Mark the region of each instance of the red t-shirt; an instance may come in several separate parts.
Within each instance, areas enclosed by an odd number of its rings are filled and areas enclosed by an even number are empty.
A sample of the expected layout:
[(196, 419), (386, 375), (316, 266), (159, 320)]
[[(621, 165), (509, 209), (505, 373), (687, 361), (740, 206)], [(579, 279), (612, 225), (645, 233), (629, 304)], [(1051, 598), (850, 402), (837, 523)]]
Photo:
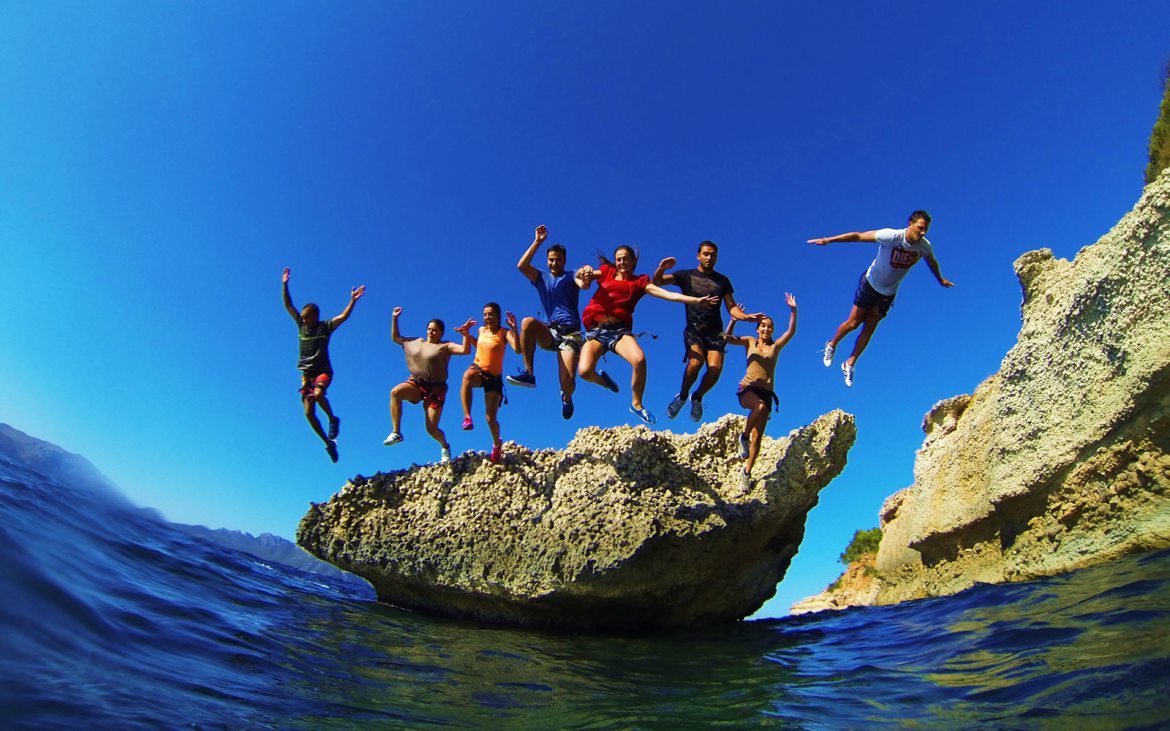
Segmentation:
[(582, 320), (587, 329), (595, 328), (598, 315), (610, 315), (620, 318), (627, 327), (632, 327), (632, 317), (635, 306), (645, 293), (645, 289), (651, 283), (650, 276), (641, 275), (631, 280), (618, 280), (614, 278), (618, 271), (609, 265), (602, 265), (596, 280), (598, 288), (583, 313)]

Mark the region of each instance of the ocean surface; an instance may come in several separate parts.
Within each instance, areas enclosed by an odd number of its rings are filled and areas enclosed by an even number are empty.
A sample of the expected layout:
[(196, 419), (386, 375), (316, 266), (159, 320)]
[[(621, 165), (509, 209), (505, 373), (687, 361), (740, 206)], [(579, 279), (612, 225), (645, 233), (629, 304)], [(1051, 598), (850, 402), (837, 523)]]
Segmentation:
[(1170, 550), (1033, 582), (976, 588), (952, 597), (812, 616), (745, 622), (703, 631), (654, 635), (594, 637), (492, 628), (422, 616), (377, 603), (370, 592), (218, 547), (0, 460), (0, 729), (381, 729), (437, 727), (564, 729), (792, 728), (1170, 729)]

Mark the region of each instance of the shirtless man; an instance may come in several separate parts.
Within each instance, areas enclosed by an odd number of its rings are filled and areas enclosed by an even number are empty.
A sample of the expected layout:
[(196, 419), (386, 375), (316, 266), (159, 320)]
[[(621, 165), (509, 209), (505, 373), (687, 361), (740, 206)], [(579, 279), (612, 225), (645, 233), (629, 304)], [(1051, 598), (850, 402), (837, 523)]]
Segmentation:
[[(319, 320), (319, 307), (311, 302), (298, 312), (291, 300), (288, 285), (291, 269), (285, 268), (282, 276), (284, 305), (298, 326), (300, 344), (298, 367), (302, 373), (302, 383), (301, 392), (305, 415), (312, 428), (325, 444), (325, 448), (332, 462), (337, 463), (338, 457), (336, 442), (340, 420), (334, 415), (325, 394), (331, 382), (333, 373), (328, 355), (328, 343), (333, 331), (349, 318), (355, 302), (364, 295), (365, 285), (352, 289), (350, 301), (341, 314), (329, 320)], [(328, 434), (323, 430), (316, 414), (316, 407), (319, 403), (329, 422)]]
[(393, 430), (382, 444), (389, 446), (402, 442), (404, 438), (401, 433), (402, 400), (415, 404), (424, 402), (426, 431), (442, 446), (440, 464), (447, 464), (451, 457), (450, 447), (443, 432), (438, 426), (445, 401), (449, 358), (454, 355), (468, 355), (471, 351), (470, 327), (474, 325), (473, 319), (455, 330), (463, 335), (462, 346), (441, 340), (445, 327), (443, 321), (435, 318), (428, 323), (425, 338), (405, 338), (399, 333), (398, 320), (403, 308), (397, 306), (392, 312), (391, 335), (393, 341), (403, 347), (411, 378), (391, 389), (390, 408)]
[(577, 368), (582, 342), (579, 308), (579, 299), (582, 283), (573, 273), (565, 271), (566, 249), (558, 243), (550, 246), (547, 253), (548, 272), (540, 270), (531, 264), (534, 255), (547, 236), (546, 226), (541, 225), (536, 228), (535, 239), (519, 261), (517, 268), (536, 288), (545, 320), (527, 316), (521, 323), (520, 336), (524, 366), (516, 376), (505, 377), (508, 383), (519, 387), (534, 388), (536, 384), (534, 373), (534, 347), (558, 353), (563, 419), (570, 419), (574, 412), (572, 396), (575, 391)]
[[(492, 301), (483, 308), (484, 324), (479, 330), (476, 338), (471, 341), (476, 347), (475, 361), (464, 373), (461, 394), (465, 417), (462, 427), (464, 431), (474, 429), (470, 411), (472, 404), (473, 388), (484, 389), (485, 416), (494, 441), (490, 459), (496, 463), (501, 456), (502, 444), (499, 435), (499, 426), (496, 416), (503, 397), (502, 367), (506, 346), (510, 344), (515, 352), (520, 353), (521, 349), (516, 333), (515, 317), (511, 312), (507, 313), (508, 327), (502, 327), (500, 323), (501, 307)], [(470, 320), (464, 327), (469, 328), (475, 324), (475, 320)]]
[(745, 346), (747, 353), (747, 371), (739, 386), (737, 395), (742, 406), (749, 411), (744, 430), (740, 437), (740, 457), (747, 460), (741, 472), (741, 490), (745, 493), (750, 490), (752, 469), (757, 458), (762, 437), (774, 402), (779, 408), (779, 401), (775, 394), (774, 373), (779, 353), (795, 334), (797, 318), (797, 302), (791, 294), (786, 293), (785, 297), (791, 311), (787, 332), (777, 340), (773, 340), (774, 324), (771, 318), (765, 316), (759, 321), (756, 337), (734, 337), (735, 318), (731, 320), (723, 336), (729, 344)]
[[(705, 375), (691, 398), (691, 417), (693, 422), (701, 422), (703, 415), (702, 397), (718, 382), (723, 366), (726, 344), (723, 338), (723, 323), (720, 309), (687, 305), (686, 310), (686, 325), (683, 332), (686, 365), (679, 394), (667, 407), (667, 416), (673, 420), (682, 408), (705, 362), (707, 367)], [(699, 244), (697, 255), (699, 265), (696, 269), (678, 270), (666, 275), (665, 270), (676, 265), (674, 257), (664, 260), (654, 274), (652, 281), (656, 286), (677, 285), (684, 295), (701, 297), (714, 296), (723, 302), (732, 320), (761, 321), (762, 313), (748, 315), (741, 310), (733, 298), (734, 289), (729, 279), (715, 270), (718, 254), (718, 246), (709, 240)]]
[(845, 336), (859, 327), (864, 327), (855, 342), (851, 357), (842, 366), (845, 383), (849, 388), (853, 386), (855, 364), (867, 345), (880, 320), (885, 317), (893, 303), (898, 287), (913, 265), (921, 258), (925, 258), (932, 273), (944, 288), (954, 287), (953, 283), (943, 277), (929, 241), (925, 237), (932, 220), (926, 211), (920, 210), (911, 214), (907, 227), (903, 229), (886, 229), (847, 233), (832, 237), (807, 240), (809, 244), (822, 246), (838, 242), (875, 242), (880, 245), (876, 258), (860, 279), (849, 318), (839, 326), (834, 337), (826, 343), (823, 361), (827, 368), (832, 364), (836, 347)]

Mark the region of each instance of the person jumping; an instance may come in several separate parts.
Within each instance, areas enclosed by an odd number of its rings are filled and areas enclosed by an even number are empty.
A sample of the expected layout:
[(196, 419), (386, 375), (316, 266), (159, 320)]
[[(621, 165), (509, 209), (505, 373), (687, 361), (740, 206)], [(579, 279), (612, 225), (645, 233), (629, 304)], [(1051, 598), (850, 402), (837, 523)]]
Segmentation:
[(779, 353), (795, 334), (797, 322), (797, 304), (793, 295), (786, 293), (785, 297), (791, 312), (787, 331), (777, 340), (773, 341), (774, 323), (770, 317), (764, 317), (759, 321), (756, 337), (734, 337), (735, 318), (730, 321), (723, 336), (727, 343), (745, 346), (747, 354), (747, 371), (739, 386), (737, 394), (741, 405), (749, 411), (745, 424), (744, 432), (739, 436), (740, 450), (739, 457), (747, 460), (740, 474), (742, 492), (749, 492), (751, 484), (751, 472), (758, 454), (762, 437), (774, 403), (779, 408), (779, 402), (774, 389), (774, 373)]
[(586, 286), (596, 281), (598, 288), (583, 313), (584, 326), (588, 329), (580, 358), (579, 371), (581, 378), (617, 393), (619, 388), (605, 371), (596, 371), (597, 362), (611, 349), (632, 365), (633, 370), (631, 382), (632, 400), (630, 410), (647, 424), (656, 424), (656, 418), (642, 403), (646, 379), (646, 363), (644, 354), (631, 331), (634, 309), (643, 295), (648, 294), (668, 301), (709, 308), (718, 307), (719, 301), (716, 296), (698, 297), (674, 293), (653, 284), (648, 276), (635, 274), (638, 255), (632, 247), (623, 245), (616, 250), (612, 264), (603, 254), (597, 254), (601, 266), (597, 271), (587, 265), (581, 268), (577, 275)]
[[(705, 363), (707, 367), (705, 375), (691, 398), (691, 420), (699, 423), (703, 416), (703, 398), (717, 383), (722, 371), (726, 344), (723, 338), (723, 322), (720, 307), (709, 308), (687, 305), (686, 310), (686, 325), (683, 332), (685, 367), (680, 392), (667, 407), (667, 418), (674, 419), (682, 408)], [(728, 278), (715, 270), (718, 254), (718, 246), (709, 240), (699, 244), (697, 255), (699, 266), (693, 269), (677, 270), (667, 275), (665, 270), (675, 266), (676, 260), (672, 258), (664, 260), (651, 280), (656, 286), (677, 285), (685, 296), (715, 296), (724, 303), (732, 319), (759, 322), (763, 313), (748, 315), (739, 308), (733, 297), (734, 288)]]
[[(338, 462), (336, 441), (340, 419), (334, 415), (325, 394), (332, 380), (333, 373), (328, 353), (328, 345), (332, 332), (348, 319), (357, 300), (364, 295), (365, 285), (352, 289), (350, 301), (341, 314), (329, 320), (319, 320), (319, 307), (311, 302), (299, 311), (293, 306), (288, 287), (290, 268), (284, 268), (282, 277), (284, 306), (297, 324), (299, 333), (299, 356), (298, 367), (302, 373), (301, 393), (305, 416), (313, 429), (325, 444), (325, 448), (332, 462)], [(316, 407), (319, 404), (327, 417), (329, 425), (328, 434), (323, 430), (316, 414)]]
[(540, 270), (530, 264), (538, 248), (547, 236), (546, 226), (539, 225), (534, 240), (521, 258), (517, 267), (536, 289), (546, 321), (527, 316), (521, 321), (520, 336), (524, 365), (516, 376), (505, 377), (508, 383), (519, 387), (535, 388), (534, 355), (536, 345), (544, 350), (558, 353), (563, 419), (570, 419), (574, 412), (572, 398), (576, 384), (577, 366), (583, 340), (580, 331), (579, 297), (583, 284), (570, 272), (565, 272), (566, 250), (561, 244), (550, 245), (547, 252), (548, 271)]
[[(510, 312), (506, 314), (509, 327), (501, 327), (500, 322), (501, 307), (492, 301), (483, 308), (484, 323), (473, 342), (476, 348), (475, 362), (464, 372), (461, 394), (465, 418), (462, 426), (463, 430), (472, 430), (474, 426), (471, 415), (473, 388), (484, 389), (485, 415), (493, 440), (493, 447), (490, 460), (497, 463), (501, 455), (502, 445), (499, 435), (499, 426), (496, 415), (503, 396), (503, 380), (502, 376), (503, 360), (507, 345), (510, 344), (515, 352), (520, 353), (521, 349), (516, 333), (515, 316)], [(472, 319), (464, 327), (468, 329), (476, 324)]]
[(906, 228), (873, 230), (865, 232), (851, 232), (828, 238), (810, 239), (807, 243), (821, 246), (838, 242), (875, 242), (880, 245), (876, 258), (860, 279), (849, 318), (839, 326), (832, 340), (826, 343), (823, 360), (826, 367), (832, 366), (836, 347), (845, 336), (859, 327), (864, 327), (855, 342), (851, 357), (842, 366), (845, 383), (849, 388), (853, 385), (855, 365), (881, 319), (885, 317), (893, 303), (898, 287), (913, 265), (921, 258), (925, 258), (929, 268), (942, 287), (949, 288), (955, 285), (943, 277), (929, 241), (925, 237), (932, 219), (926, 211), (920, 210), (912, 213)]
[(425, 338), (407, 338), (400, 334), (397, 322), (403, 308), (396, 306), (392, 313), (391, 336), (393, 341), (403, 347), (410, 378), (392, 389), (390, 396), (390, 408), (393, 430), (382, 444), (389, 446), (404, 441), (401, 431), (402, 400), (416, 405), (420, 400), (424, 403), (426, 431), (441, 445), (440, 464), (447, 464), (451, 457), (450, 447), (439, 425), (447, 391), (448, 361), (452, 355), (468, 355), (471, 351), (470, 327), (475, 323), (471, 320), (455, 330), (463, 335), (463, 345), (442, 341), (445, 326), (442, 320), (434, 319), (428, 323)]

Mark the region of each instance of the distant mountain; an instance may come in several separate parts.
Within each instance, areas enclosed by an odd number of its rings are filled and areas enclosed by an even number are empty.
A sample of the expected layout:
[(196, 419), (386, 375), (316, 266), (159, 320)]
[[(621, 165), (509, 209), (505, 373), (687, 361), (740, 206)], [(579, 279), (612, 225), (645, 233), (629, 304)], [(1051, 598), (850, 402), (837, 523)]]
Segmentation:
[(35, 438), (6, 424), (0, 423), (0, 453), (46, 476), (67, 484), (94, 492), (117, 504), (133, 510), (144, 516), (165, 522), (178, 530), (257, 557), (307, 571), (362, 584), (366, 582), (310, 555), (290, 541), (268, 533), (256, 537), (238, 530), (214, 529), (198, 526), (170, 523), (154, 508), (138, 508), (122, 494), (111, 480), (104, 475), (85, 457), (67, 451), (49, 442)]

